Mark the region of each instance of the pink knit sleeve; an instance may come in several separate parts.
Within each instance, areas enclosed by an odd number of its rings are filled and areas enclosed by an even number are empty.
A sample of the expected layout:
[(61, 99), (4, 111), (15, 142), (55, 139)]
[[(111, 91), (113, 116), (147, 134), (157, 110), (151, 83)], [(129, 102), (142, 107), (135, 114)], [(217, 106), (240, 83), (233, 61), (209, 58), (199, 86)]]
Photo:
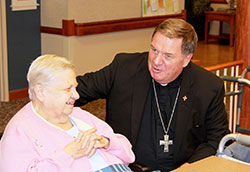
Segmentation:
[(0, 172), (15, 172), (20, 171), (31, 172), (35, 171), (44, 172), (52, 171), (54, 172), (61, 171), (65, 172), (69, 171), (71, 165), (74, 160), (68, 155), (61, 150), (56, 151), (52, 154), (47, 156), (40, 155), (33, 143), (29, 139), (29, 137), (25, 135), (25, 133), (17, 129), (8, 132), (2, 139), (0, 143)]

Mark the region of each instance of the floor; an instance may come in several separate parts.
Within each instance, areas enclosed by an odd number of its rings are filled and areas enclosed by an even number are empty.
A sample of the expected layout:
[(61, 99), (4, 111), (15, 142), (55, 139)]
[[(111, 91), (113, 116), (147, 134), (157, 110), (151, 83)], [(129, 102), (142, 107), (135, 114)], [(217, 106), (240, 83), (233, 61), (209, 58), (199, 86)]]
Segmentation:
[(211, 40), (213, 39), (209, 40), (209, 43), (206, 43), (203, 41), (198, 42), (197, 48), (194, 54), (193, 59), (201, 60), (200, 61), (200, 65), (204, 67), (218, 64), (226, 62), (233, 61), (234, 59), (234, 47), (230, 46), (229, 45), (229, 40), (228, 42), (224, 41), (224, 42), (216, 40)]
[[(212, 40), (207, 44), (203, 41), (198, 42), (197, 50), (196, 51), (194, 55), (193, 59), (200, 60), (200, 65), (203, 66), (209, 66), (226, 62), (231, 61), (233, 60), (234, 48), (229, 46), (229, 42), (227, 43), (228, 44), (219, 42), (216, 40), (214, 41)], [(0, 133), (2, 133), (6, 125), (13, 115), (30, 100), (27, 98), (23, 98), (25, 99), (21, 99), (8, 102), (0, 102)], [(100, 118), (103, 119), (105, 118), (105, 101), (103, 100), (97, 100), (86, 105), (82, 108), (90, 112)]]

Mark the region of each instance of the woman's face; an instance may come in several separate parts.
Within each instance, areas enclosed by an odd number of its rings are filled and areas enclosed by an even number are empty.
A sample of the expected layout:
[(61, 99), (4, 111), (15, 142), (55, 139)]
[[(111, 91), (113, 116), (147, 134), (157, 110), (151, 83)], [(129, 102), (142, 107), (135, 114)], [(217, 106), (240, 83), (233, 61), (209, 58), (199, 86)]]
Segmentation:
[(62, 121), (65, 117), (67, 119), (68, 117), (72, 112), (74, 106), (75, 100), (79, 99), (79, 95), (76, 90), (77, 83), (76, 79), (76, 75), (74, 71), (70, 69), (65, 69), (67, 70), (60, 71), (54, 75), (55, 79), (51, 82), (49, 86), (45, 87), (43, 105), (42, 105), (44, 113), (48, 115), (53, 118), (62, 119)]

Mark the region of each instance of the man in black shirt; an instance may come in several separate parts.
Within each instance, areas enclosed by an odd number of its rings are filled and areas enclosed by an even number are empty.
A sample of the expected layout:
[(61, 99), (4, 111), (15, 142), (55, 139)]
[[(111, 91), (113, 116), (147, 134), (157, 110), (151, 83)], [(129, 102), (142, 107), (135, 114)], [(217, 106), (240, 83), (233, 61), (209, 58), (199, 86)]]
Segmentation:
[(96, 99), (103, 98), (107, 99), (106, 121), (111, 125), (115, 132), (123, 134), (131, 141), (136, 157), (136, 162), (149, 166), (153, 170), (169, 171), (174, 169), (185, 163), (190, 163), (215, 154), (220, 140), (228, 131), (227, 115), (223, 101), (224, 93), (223, 81), (210, 72), (192, 63), (191, 60), (197, 44), (197, 36), (195, 31), (191, 25), (185, 21), (180, 19), (168, 19), (156, 27), (153, 34), (149, 52), (141, 53), (123, 53), (116, 56), (111, 64), (96, 72), (77, 77), (80, 98), (75, 104), (79, 106)]

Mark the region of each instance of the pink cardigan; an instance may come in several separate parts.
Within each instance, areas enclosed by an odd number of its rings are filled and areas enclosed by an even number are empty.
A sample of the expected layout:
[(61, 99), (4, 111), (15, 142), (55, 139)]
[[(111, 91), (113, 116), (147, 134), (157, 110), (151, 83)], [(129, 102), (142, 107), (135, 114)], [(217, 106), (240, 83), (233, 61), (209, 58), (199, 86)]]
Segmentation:
[[(36, 171), (43, 172), (77, 172), (84, 171), (89, 172), (93, 171), (90, 163), (87, 157), (83, 157), (75, 160), (63, 151), (64, 146), (73, 141), (73, 138), (65, 132), (65, 131), (50, 125), (44, 121), (33, 112), (31, 102), (26, 105), (11, 119), (6, 128), (3, 136), (0, 142), (0, 171), (3, 172), (31, 172)], [(131, 149), (131, 145), (127, 139), (123, 135), (115, 134), (109, 125), (91, 114), (79, 108), (74, 108), (71, 117), (78, 119), (97, 129), (97, 133), (110, 139), (110, 146), (107, 150), (103, 149), (99, 149), (100, 154), (104, 157), (108, 165), (120, 163), (128, 164), (134, 161), (135, 157)]]

